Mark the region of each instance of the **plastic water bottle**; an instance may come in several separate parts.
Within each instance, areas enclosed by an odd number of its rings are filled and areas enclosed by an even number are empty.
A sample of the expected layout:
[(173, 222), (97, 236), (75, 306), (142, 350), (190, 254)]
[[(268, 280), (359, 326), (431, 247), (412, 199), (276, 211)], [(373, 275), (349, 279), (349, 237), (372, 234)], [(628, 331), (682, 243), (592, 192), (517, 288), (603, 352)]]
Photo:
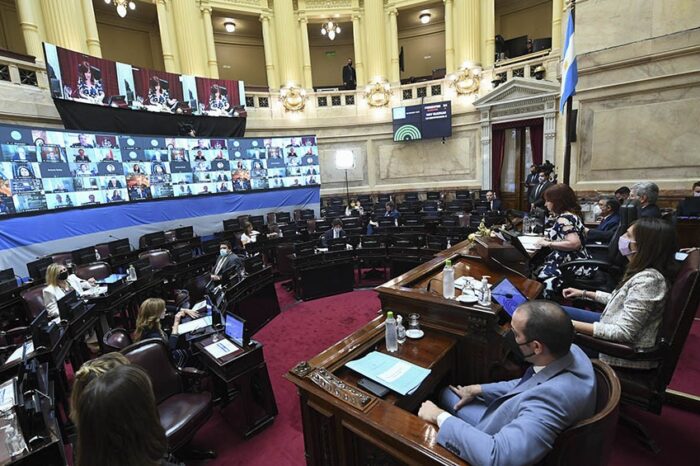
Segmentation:
[(133, 264), (131, 264), (128, 269), (128, 281), (135, 281), (137, 280), (137, 276), (135, 268)]
[(454, 271), (452, 265), (451, 260), (447, 259), (445, 263), (445, 266), (443, 270), (443, 294), (444, 298), (449, 299), (453, 299), (455, 296)]
[(529, 234), (531, 226), (530, 225), (530, 219), (528, 214), (525, 214), (523, 218), (523, 234)]
[(397, 323), (392, 311), (387, 311), (387, 317), (385, 321), (385, 337), (386, 347), (387, 351), (391, 352), (395, 352), (398, 350), (397, 331)]
[(483, 276), (481, 283), (481, 295), (479, 300), (479, 304), (485, 306), (491, 306), (491, 290), (490, 290), (487, 278), (490, 278), (487, 276)]
[(399, 344), (403, 344), (406, 340), (406, 330), (402, 323), (403, 319), (401, 315), (397, 315), (396, 317), (397, 325), (397, 341)]

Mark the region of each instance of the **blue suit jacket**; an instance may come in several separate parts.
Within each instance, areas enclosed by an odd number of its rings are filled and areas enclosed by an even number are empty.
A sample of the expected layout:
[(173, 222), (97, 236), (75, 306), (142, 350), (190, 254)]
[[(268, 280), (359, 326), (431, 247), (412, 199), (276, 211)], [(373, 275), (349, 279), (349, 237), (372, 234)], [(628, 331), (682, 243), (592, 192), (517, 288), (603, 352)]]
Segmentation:
[(608, 231), (616, 229), (620, 222), (620, 216), (616, 213), (608, 216), (601, 222), (597, 228), (597, 230), (602, 231)]
[(620, 218), (619, 214), (612, 214), (603, 220), (596, 229), (589, 230), (586, 239), (588, 243), (591, 243), (599, 241), (603, 243), (609, 243), (615, 233), (620, 222)]
[[(589, 358), (578, 346), (572, 345), (570, 352), (547, 366), (519, 386), (520, 379), (483, 385), (481, 399), (476, 400), (462, 408), (475, 412), (481, 404), (480, 416), (475, 416), (473, 425), (454, 415), (444, 421), (438, 433), (437, 442), (473, 465), (497, 465), (501, 466), (533, 464), (541, 460), (551, 449), (557, 436), (564, 430), (575, 423), (592, 415), (595, 409), (595, 375)], [(452, 406), (443, 406), (453, 412)]]

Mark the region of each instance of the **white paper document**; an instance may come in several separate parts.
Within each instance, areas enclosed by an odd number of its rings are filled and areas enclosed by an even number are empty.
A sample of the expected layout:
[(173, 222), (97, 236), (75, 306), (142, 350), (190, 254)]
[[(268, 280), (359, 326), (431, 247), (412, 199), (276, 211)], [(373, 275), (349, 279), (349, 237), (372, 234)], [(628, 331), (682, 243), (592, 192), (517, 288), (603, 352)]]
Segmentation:
[(218, 359), (241, 350), (241, 349), (228, 340), (226, 339), (222, 339), (203, 348), (216, 359)]
[(196, 319), (183, 323), (179, 324), (178, 332), (182, 334), (191, 332), (195, 330), (209, 326), (212, 324), (212, 316), (206, 316), (201, 318)]
[(411, 369), (411, 365), (403, 361), (402, 361), (395, 364), (384, 372), (379, 374), (378, 377), (384, 381), (389, 383), (393, 383), (401, 377)]
[(0, 411), (5, 411), (15, 405), (15, 393), (14, 384), (15, 378), (13, 378), (0, 385)]
[(542, 247), (537, 243), (544, 237), (540, 236), (527, 236), (523, 235), (518, 237), (518, 238), (525, 249), (531, 251), (538, 250)]
[[(23, 346), (20, 346), (11, 354), (5, 362), (5, 364), (10, 364), (14, 362), (22, 359), (23, 351)], [(34, 352), (33, 342), (29, 341), (23, 345), (27, 347), (26, 354), (29, 355)]]

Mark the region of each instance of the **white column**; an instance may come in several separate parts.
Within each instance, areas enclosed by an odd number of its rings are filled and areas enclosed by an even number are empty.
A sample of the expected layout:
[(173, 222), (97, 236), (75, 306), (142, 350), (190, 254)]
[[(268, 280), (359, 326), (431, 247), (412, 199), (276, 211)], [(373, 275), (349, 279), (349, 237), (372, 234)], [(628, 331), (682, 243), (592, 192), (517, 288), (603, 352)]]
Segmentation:
[(390, 82), (398, 84), (400, 81), (400, 67), (399, 60), (398, 37), (397, 19), (398, 11), (396, 8), (391, 8), (389, 11), (390, 35), (389, 39), (390, 43), (390, 48), (391, 54), (389, 75), (390, 73)]
[(166, 0), (157, 0), (156, 3), (160, 36), (161, 45), (165, 70), (171, 73), (176, 73), (179, 71), (176, 63), (176, 59), (174, 53), (174, 48), (171, 39), (168, 13), (166, 7)]
[(27, 54), (35, 57), (37, 62), (44, 63), (44, 57), (41, 38), (38, 25), (38, 21), (31, 3), (36, 0), (17, 0), (17, 5), (19, 20), (26, 46)]
[(481, 31), (482, 41), (481, 56), (482, 68), (489, 68), (493, 66), (495, 53), (495, 4), (494, 0), (481, 0)]
[(453, 36), (454, 32), (453, 15), (453, 0), (444, 0), (445, 34), (445, 45), (446, 67), (446, 72), (449, 73), (455, 70), (455, 59), (454, 40)]
[(201, 6), (202, 16), (204, 27), (207, 55), (207, 64), (210, 78), (218, 78), (219, 77), (213, 29), (211, 15), (211, 7), (209, 2), (202, 2)]
[(270, 16), (267, 14), (261, 14), (260, 19), (262, 25), (263, 41), (265, 61), (267, 81), (269, 89), (279, 89), (279, 82), (276, 73), (274, 55), (275, 42), (271, 35), (270, 24)]
[(82, 5), (84, 24), (86, 35), (86, 41), (89, 54), (94, 56), (101, 57), (101, 47), (96, 22), (92, 0), (82, 0)]
[(357, 84), (362, 85), (366, 84), (364, 64), (365, 64), (363, 46), (363, 38), (361, 20), (361, 16), (358, 14), (353, 14), (352, 18), (353, 24), (354, 59)]
[(310, 53), (310, 49), (308, 35), (308, 18), (304, 15), (299, 15), (299, 30), (301, 43), (303, 74), (303, 87), (307, 89), (313, 89), (312, 72)]
[(552, 50), (559, 50), (563, 47), (562, 20), (562, 16), (564, 9), (564, 0), (552, 0)]

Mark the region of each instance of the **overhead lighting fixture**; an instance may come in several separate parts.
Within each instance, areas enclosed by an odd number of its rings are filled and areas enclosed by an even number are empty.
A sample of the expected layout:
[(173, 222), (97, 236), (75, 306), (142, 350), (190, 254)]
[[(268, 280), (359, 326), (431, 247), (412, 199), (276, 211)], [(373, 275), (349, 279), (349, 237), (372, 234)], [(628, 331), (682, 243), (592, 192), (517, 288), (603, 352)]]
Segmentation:
[(224, 26), (225, 30), (229, 33), (231, 33), (235, 32), (236, 28), (236, 26), (234, 22), (232, 21), (226, 21), (225, 23), (224, 21)]
[(419, 19), (422, 24), (427, 24), (430, 22), (431, 18), (431, 14), (428, 12), (424, 12), (419, 15)]
[(116, 8), (117, 14), (122, 18), (126, 17), (129, 9), (133, 11), (136, 9), (136, 4), (134, 1), (122, 0), (105, 0), (105, 4), (113, 4)]
[(323, 24), (321, 28), (321, 34), (328, 37), (330, 40), (334, 40), (337, 34), (340, 34), (341, 30), (338, 24), (331, 21), (327, 21), (329, 22)]

